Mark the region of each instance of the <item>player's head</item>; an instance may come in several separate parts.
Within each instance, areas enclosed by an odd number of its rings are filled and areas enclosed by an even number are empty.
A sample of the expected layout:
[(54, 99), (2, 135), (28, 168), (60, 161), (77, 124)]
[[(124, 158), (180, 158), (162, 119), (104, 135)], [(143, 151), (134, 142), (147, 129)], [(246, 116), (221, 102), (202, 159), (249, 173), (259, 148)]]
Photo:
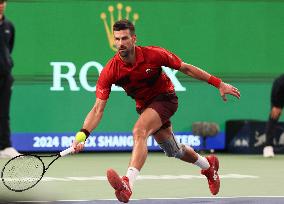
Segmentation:
[(0, 0), (0, 20), (2, 17), (3, 14), (4, 16), (4, 12), (6, 5), (6, 0)]
[(121, 57), (126, 57), (130, 54), (128, 53), (134, 52), (135, 45), (136, 41), (135, 28), (133, 24), (128, 20), (125, 19), (123, 20), (116, 21), (113, 27), (114, 42), (117, 49)]

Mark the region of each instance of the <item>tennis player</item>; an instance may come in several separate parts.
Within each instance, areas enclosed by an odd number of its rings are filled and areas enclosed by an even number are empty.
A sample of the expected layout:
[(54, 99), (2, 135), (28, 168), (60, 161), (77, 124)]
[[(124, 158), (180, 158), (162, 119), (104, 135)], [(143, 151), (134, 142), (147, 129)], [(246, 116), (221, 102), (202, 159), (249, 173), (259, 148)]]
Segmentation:
[[(201, 168), (201, 173), (207, 177), (209, 188), (212, 194), (215, 195), (219, 192), (220, 184), (220, 180), (218, 175), (219, 163), (218, 158), (212, 154), (207, 157), (201, 156), (190, 147), (180, 143), (173, 135), (173, 130), (170, 118), (176, 111), (178, 107), (178, 99), (175, 93), (173, 84), (169, 78), (162, 70), (161, 66), (170, 67), (192, 77), (209, 83), (219, 89), (220, 94), (224, 101), (226, 101), (226, 94), (232, 95), (239, 99), (240, 95), (238, 89), (229, 84), (222, 82), (222, 80), (206, 72), (199, 68), (184, 62), (174, 54), (161, 47), (149, 46), (144, 47), (136, 45), (136, 38), (134, 25), (129, 20), (118, 20), (113, 26), (114, 41), (118, 51), (114, 57), (109, 61), (100, 74), (96, 87), (96, 101), (93, 107), (86, 117), (82, 128), (77, 134), (83, 133), (87, 136), (97, 127), (102, 117), (111, 89), (112, 84), (118, 85), (124, 89), (128, 95), (136, 101), (136, 107), (137, 111), (140, 115), (132, 130), (134, 142), (132, 154), (127, 171), (125, 176), (120, 177), (116, 171), (112, 169), (107, 169), (107, 177), (109, 182), (114, 189), (117, 199), (122, 202), (127, 203), (131, 197), (134, 187), (134, 183), (147, 157), (147, 139), (151, 134), (168, 157), (174, 157), (181, 160), (195, 165)], [(74, 139), (73, 146), (77, 152), (81, 151), (84, 146)]]

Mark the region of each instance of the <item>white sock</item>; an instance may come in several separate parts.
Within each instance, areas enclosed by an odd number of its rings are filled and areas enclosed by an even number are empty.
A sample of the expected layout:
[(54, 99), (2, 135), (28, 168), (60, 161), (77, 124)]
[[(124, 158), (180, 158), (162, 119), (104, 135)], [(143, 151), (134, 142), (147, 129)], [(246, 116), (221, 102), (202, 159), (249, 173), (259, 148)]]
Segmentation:
[(133, 189), (133, 186), (136, 179), (139, 173), (139, 170), (134, 167), (129, 167), (127, 170), (126, 176), (130, 179), (129, 180), (130, 188)]
[(210, 165), (207, 159), (206, 158), (201, 156), (197, 153), (198, 157), (197, 161), (193, 164), (199, 167), (204, 170), (209, 168), (210, 166)]

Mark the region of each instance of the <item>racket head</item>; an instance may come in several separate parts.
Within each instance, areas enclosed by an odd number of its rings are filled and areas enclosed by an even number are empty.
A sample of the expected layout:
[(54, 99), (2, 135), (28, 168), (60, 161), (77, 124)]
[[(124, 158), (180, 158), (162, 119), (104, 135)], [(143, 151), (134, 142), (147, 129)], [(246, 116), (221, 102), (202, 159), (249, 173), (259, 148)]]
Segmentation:
[(9, 160), (4, 166), (1, 172), (1, 178), (3, 183), (9, 190), (17, 192), (21, 192), (29, 189), (35, 186), (42, 178), (45, 172), (45, 167), (43, 162), (41, 158), (35, 155), (19, 155)]

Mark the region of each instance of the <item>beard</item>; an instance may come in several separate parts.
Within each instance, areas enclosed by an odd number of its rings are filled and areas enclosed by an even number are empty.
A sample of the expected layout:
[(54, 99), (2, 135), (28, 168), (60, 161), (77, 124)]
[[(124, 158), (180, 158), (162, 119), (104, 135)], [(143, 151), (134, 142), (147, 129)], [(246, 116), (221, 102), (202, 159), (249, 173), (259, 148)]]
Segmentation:
[(126, 46), (123, 46), (119, 48), (118, 51), (118, 52), (120, 56), (121, 57), (125, 59), (129, 58), (130, 57), (134, 54), (135, 46), (131, 47), (133, 46), (127, 48)]
[(119, 55), (124, 58), (127, 58), (129, 55), (129, 50), (125, 49), (126, 50), (119, 50)]

